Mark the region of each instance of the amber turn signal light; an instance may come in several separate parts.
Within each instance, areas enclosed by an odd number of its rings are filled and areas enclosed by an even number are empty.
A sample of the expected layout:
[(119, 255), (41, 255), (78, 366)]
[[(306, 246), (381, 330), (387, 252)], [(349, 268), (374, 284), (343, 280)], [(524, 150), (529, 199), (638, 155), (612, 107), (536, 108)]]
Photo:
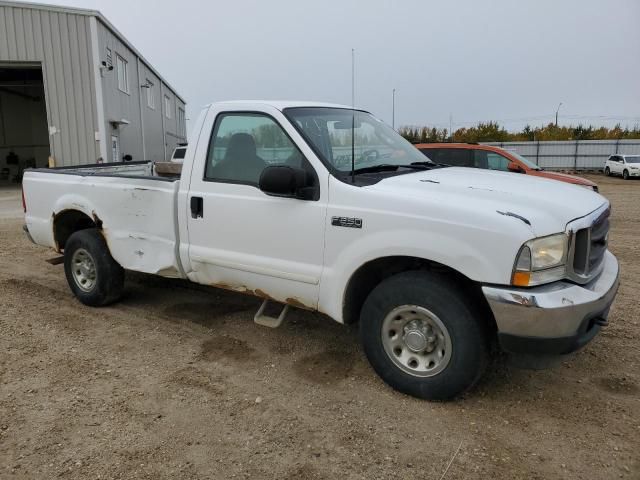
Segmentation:
[(515, 286), (528, 287), (530, 283), (531, 272), (518, 272), (518, 271), (513, 274), (513, 278), (512, 283)]

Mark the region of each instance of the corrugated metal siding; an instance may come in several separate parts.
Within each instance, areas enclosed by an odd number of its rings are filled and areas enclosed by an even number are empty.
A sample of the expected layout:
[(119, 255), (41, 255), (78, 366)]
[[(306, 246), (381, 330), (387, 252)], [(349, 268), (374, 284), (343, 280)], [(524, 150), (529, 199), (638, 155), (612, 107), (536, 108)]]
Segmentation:
[[(178, 144), (187, 140), (181, 133), (178, 124), (179, 115), (178, 112), (180, 108), (185, 109), (184, 103), (169, 90), (165, 88), (163, 93), (169, 98), (170, 106), (170, 110), (171, 114), (169, 119), (165, 117), (165, 130), (166, 132), (165, 139), (167, 147), (167, 156), (170, 157), (174, 149)], [(163, 110), (164, 108), (164, 98), (163, 100)]]
[(484, 144), (497, 146), (517, 152), (542, 167), (551, 170), (573, 169), (578, 170), (599, 170), (604, 168), (604, 163), (609, 156), (617, 153), (624, 154), (640, 154), (640, 139), (635, 140), (596, 140), (562, 141), (520, 142), (488, 142)]
[[(141, 60), (139, 75), (137, 54), (125, 44), (104, 24), (98, 21), (99, 61), (106, 59), (106, 48), (111, 49), (113, 58), (114, 70), (105, 74), (102, 80), (102, 84), (105, 107), (105, 127), (108, 142), (112, 134), (120, 137), (120, 155), (131, 154), (134, 160), (144, 160), (165, 161), (165, 148), (163, 144), (163, 137), (166, 142), (166, 157), (170, 156), (176, 144), (186, 141), (185, 137), (179, 134), (177, 126), (178, 106), (184, 109), (184, 104), (166, 84), (149, 68)], [(119, 88), (116, 55), (120, 56), (128, 62), (129, 92), (124, 94)], [(140, 88), (148, 79), (154, 83), (155, 109), (150, 109), (147, 104), (146, 89)], [(130, 121), (129, 125), (114, 129), (108, 120), (119, 120), (124, 118)], [(171, 103), (171, 119), (165, 116), (164, 95), (169, 96)], [(144, 122), (144, 158), (142, 144), (142, 126)], [(109, 158), (109, 162), (121, 160)], [(107, 153), (111, 158), (111, 149)], [(163, 136), (163, 123), (165, 135)]]
[[(102, 24), (98, 22), (99, 61), (106, 61), (106, 48), (111, 49), (114, 69), (109, 72), (105, 72), (102, 78), (105, 117), (104, 122), (104, 127), (107, 134), (108, 143), (112, 135), (118, 136), (120, 144), (119, 150), (121, 157), (128, 154), (132, 156), (134, 160), (143, 160), (142, 137), (140, 110), (141, 81), (138, 76), (137, 67), (137, 56), (124, 43)], [(118, 85), (118, 72), (117, 59), (118, 55), (127, 62), (128, 77), (128, 93), (121, 91)], [(130, 125), (123, 125), (118, 128), (113, 128), (109, 121), (125, 119), (129, 121)], [(109, 157), (108, 161), (112, 162), (121, 161), (123, 158), (115, 159), (111, 158), (112, 154), (110, 147), (107, 153)]]
[(95, 162), (100, 153), (95, 137), (98, 123), (95, 105), (95, 90), (90, 53), (90, 36), (89, 17), (76, 14), (0, 5), (0, 62), (39, 62), (42, 66), (47, 106), (48, 126), (57, 128), (57, 132), (49, 137), (52, 153), (58, 165), (71, 165)]
[(155, 106), (152, 108), (147, 105), (146, 90), (143, 90), (143, 112), (144, 122), (146, 159), (156, 161), (164, 161), (163, 132), (161, 82), (159, 77), (142, 63), (140, 64), (141, 76), (141, 84), (146, 82), (147, 79), (153, 83), (153, 93)]

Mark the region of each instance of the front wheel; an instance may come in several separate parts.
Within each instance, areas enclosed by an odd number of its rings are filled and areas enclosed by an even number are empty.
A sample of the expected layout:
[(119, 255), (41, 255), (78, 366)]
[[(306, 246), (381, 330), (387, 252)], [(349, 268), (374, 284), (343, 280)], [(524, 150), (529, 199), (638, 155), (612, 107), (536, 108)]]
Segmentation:
[(628, 180), (629, 179), (629, 175), (628, 170), (625, 169), (623, 172), (623, 178), (624, 180)]
[(96, 307), (110, 304), (118, 300), (122, 294), (124, 283), (124, 270), (112, 257), (104, 239), (96, 229), (87, 229), (76, 232), (70, 236), (65, 245), (64, 252), (64, 264), (67, 281), (73, 293), (83, 304)]
[(605, 176), (610, 176), (611, 174), (610, 168), (608, 167), (606, 167), (604, 172), (605, 174)]
[(398, 274), (385, 280), (373, 290), (366, 300), (361, 313), (360, 324), (360, 333), (365, 353), (373, 368), (388, 385), (404, 393), (420, 398), (431, 400), (445, 400), (450, 399), (470, 389), (480, 378), (488, 362), (489, 355), (487, 325), (481, 314), (470, 306), (461, 286), (446, 276), (424, 271), (414, 271)]

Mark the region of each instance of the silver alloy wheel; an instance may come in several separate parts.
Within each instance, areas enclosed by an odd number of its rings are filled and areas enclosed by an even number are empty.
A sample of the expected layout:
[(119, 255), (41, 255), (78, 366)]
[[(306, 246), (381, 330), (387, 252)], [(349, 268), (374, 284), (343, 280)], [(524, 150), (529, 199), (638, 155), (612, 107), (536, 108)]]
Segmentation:
[(452, 343), (448, 330), (442, 322), (434, 313), (423, 307), (414, 305), (403, 305), (392, 310), (384, 319), (381, 332), (383, 346), (387, 354), (394, 364), (406, 373), (418, 377), (428, 377), (435, 376), (448, 366), (452, 353)]
[(94, 260), (90, 253), (86, 250), (81, 248), (74, 252), (71, 261), (72, 275), (76, 284), (82, 291), (87, 292), (92, 291), (96, 283), (97, 278), (97, 274)]

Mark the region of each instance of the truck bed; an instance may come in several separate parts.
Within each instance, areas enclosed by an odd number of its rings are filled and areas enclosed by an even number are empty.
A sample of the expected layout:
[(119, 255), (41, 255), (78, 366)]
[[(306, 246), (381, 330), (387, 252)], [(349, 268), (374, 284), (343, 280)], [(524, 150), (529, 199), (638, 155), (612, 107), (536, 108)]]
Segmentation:
[(115, 260), (125, 268), (170, 277), (181, 276), (176, 254), (179, 243), (176, 206), (179, 179), (155, 176), (152, 162), (132, 162), (127, 163), (66, 167), (60, 168), (27, 170), (24, 175), (23, 186), (27, 209), (26, 224), (30, 234), (36, 243), (46, 245), (60, 252), (63, 248), (56, 237), (55, 228), (76, 212), (80, 212), (97, 225), (101, 231)]
[(29, 171), (33, 171), (66, 174), (85, 176), (107, 176), (130, 177), (157, 177), (155, 173), (154, 163), (149, 161), (136, 162), (95, 164), (82, 165), (52, 168), (33, 169)]

